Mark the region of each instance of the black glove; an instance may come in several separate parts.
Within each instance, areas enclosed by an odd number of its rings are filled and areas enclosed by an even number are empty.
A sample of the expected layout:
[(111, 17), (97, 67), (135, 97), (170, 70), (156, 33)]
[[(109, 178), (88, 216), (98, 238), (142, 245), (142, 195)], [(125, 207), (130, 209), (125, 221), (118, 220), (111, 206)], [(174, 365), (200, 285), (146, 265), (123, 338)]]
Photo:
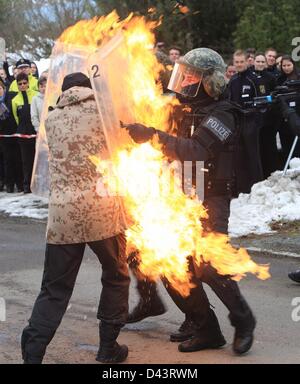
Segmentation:
[(145, 126), (141, 124), (127, 124), (129, 125), (125, 125), (125, 127), (128, 131), (131, 137), (136, 143), (141, 144), (147, 142), (152, 139), (156, 131), (154, 128), (150, 128)]

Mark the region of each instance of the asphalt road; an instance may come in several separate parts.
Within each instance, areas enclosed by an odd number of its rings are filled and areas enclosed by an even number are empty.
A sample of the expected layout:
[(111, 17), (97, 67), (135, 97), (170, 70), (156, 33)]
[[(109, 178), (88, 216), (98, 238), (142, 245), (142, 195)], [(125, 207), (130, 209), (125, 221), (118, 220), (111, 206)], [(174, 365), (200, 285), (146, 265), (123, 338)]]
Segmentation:
[[(187, 363), (225, 363), (300, 363), (300, 322), (292, 321), (292, 300), (296, 297), (300, 297), (300, 285), (294, 284), (287, 278), (287, 272), (300, 267), (300, 260), (289, 258), (279, 258), (255, 253), (254, 259), (261, 263), (270, 263), (272, 278), (267, 281), (260, 281), (251, 276), (243, 280), (240, 285), (257, 318), (256, 339), (252, 350), (247, 356), (241, 357), (234, 356), (231, 349), (233, 330), (229, 323), (226, 309), (207, 287), (209, 295), (219, 317), (221, 326), (228, 343), (226, 347), (220, 350), (183, 354), (177, 351), (177, 345), (168, 341), (169, 333), (177, 328), (183, 319), (182, 315), (171, 301), (162, 286), (161, 294), (169, 310), (162, 316), (145, 320), (140, 323), (126, 327), (121, 334), (120, 341), (128, 344), (130, 351), (128, 362), (133, 364), (168, 363), (172, 364)], [(0, 297), (6, 300), (6, 322), (0, 322), (0, 364), (22, 363), (19, 348), (20, 334), (30, 315), (32, 306), (40, 287), (43, 268), (45, 222), (24, 219), (16, 219), (0, 216)], [(91, 252), (87, 252), (79, 274), (75, 290), (65, 317), (47, 352), (45, 363), (94, 363), (98, 344), (98, 329), (96, 317), (96, 311), (101, 288), (100, 284), (101, 268)], [(132, 286), (130, 297), (131, 307), (137, 300), (136, 292)], [(244, 245), (248, 241), (243, 239)]]

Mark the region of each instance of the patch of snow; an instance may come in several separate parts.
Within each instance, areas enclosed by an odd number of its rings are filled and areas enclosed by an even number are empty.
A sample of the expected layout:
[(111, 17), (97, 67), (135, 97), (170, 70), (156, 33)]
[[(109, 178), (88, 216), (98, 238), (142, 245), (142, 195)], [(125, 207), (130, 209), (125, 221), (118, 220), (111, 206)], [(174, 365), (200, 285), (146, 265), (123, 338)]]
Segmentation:
[(37, 219), (46, 219), (48, 216), (48, 208), (46, 207), (48, 204), (48, 199), (38, 197), (32, 194), (25, 195), (23, 194), (12, 194), (0, 193), (0, 211), (1, 211), (13, 217), (25, 217)]
[(290, 168), (285, 177), (280, 170), (272, 174), (268, 179), (253, 186), (250, 194), (241, 194), (238, 199), (233, 200), (231, 206), (231, 215), (229, 225), (229, 231), (231, 237), (245, 236), (249, 234), (260, 234), (272, 232), (270, 224), (275, 221), (291, 221), (300, 220), (300, 158), (294, 158), (290, 164)]

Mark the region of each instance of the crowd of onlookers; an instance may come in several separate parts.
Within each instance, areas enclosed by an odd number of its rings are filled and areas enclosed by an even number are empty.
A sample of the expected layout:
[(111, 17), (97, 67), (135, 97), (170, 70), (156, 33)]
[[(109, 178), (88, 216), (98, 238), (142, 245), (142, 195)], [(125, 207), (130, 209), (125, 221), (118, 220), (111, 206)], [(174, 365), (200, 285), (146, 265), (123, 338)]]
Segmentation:
[[(36, 148), (36, 140), (39, 129), (47, 80), (47, 71), (39, 75), (36, 64), (25, 59), (20, 59), (12, 69), (10, 74), (8, 64), (6, 60), (0, 68), (0, 192), (4, 190), (8, 193), (20, 192), (29, 193)], [(277, 53), (275, 49), (270, 48), (263, 52), (257, 52), (252, 48), (245, 51), (239, 50), (234, 53), (232, 59), (227, 63), (226, 77), (228, 85), (224, 96), (244, 108), (256, 97), (270, 95), (278, 85), (283, 85), (289, 80), (300, 80), (300, 74), (291, 56)], [(286, 123), (278, 114), (277, 108), (260, 111), (260, 132), (259, 136), (261, 161), (263, 167), (264, 177), (268, 177), (275, 170), (282, 169), (294, 141), (294, 137)], [(163, 64), (164, 70), (160, 73), (164, 92), (168, 92), (167, 87), (174, 64), (181, 58), (184, 53), (179, 47), (173, 46), (166, 50), (164, 43), (160, 42), (155, 46), (155, 51), (158, 61)], [(294, 155), (300, 157), (300, 143), (295, 150)]]
[(36, 64), (25, 59), (20, 59), (12, 70), (10, 75), (8, 63), (5, 61), (0, 71), (0, 192), (5, 190), (7, 193), (22, 192), (26, 194), (31, 193), (30, 186), (35, 155), (36, 145), (36, 140), (39, 129), (47, 80), (47, 72), (42, 73), (40, 78)]

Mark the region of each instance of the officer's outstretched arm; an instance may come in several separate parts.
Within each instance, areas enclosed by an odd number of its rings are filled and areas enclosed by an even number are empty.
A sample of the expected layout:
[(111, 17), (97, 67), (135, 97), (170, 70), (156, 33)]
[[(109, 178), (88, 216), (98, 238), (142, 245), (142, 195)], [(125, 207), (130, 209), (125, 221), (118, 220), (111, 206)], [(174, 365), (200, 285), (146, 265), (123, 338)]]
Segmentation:
[(206, 149), (198, 140), (194, 138), (188, 139), (181, 138), (177, 138), (159, 130), (152, 128), (147, 127), (141, 124), (129, 124), (125, 125), (122, 123), (123, 127), (126, 127), (131, 137), (136, 143), (141, 144), (152, 140), (153, 145), (156, 146), (158, 145), (160, 150), (171, 160), (192, 161), (205, 161), (209, 157), (209, 153)]
[(206, 161), (209, 157), (209, 151), (200, 143), (194, 138), (177, 138), (175, 137), (160, 131), (156, 131), (161, 145), (161, 149), (165, 156), (172, 160), (189, 161)]
[(174, 137), (164, 132), (138, 124), (123, 125), (128, 131), (130, 135), (135, 142), (140, 144), (152, 140), (154, 144), (158, 143), (163, 153), (172, 160), (189, 161), (205, 161), (212, 157), (214, 157), (224, 144), (228, 142), (234, 133), (234, 128), (235, 124), (233, 115), (227, 112), (220, 110), (215, 110), (212, 115), (208, 116), (195, 130), (194, 134), (190, 139)]

